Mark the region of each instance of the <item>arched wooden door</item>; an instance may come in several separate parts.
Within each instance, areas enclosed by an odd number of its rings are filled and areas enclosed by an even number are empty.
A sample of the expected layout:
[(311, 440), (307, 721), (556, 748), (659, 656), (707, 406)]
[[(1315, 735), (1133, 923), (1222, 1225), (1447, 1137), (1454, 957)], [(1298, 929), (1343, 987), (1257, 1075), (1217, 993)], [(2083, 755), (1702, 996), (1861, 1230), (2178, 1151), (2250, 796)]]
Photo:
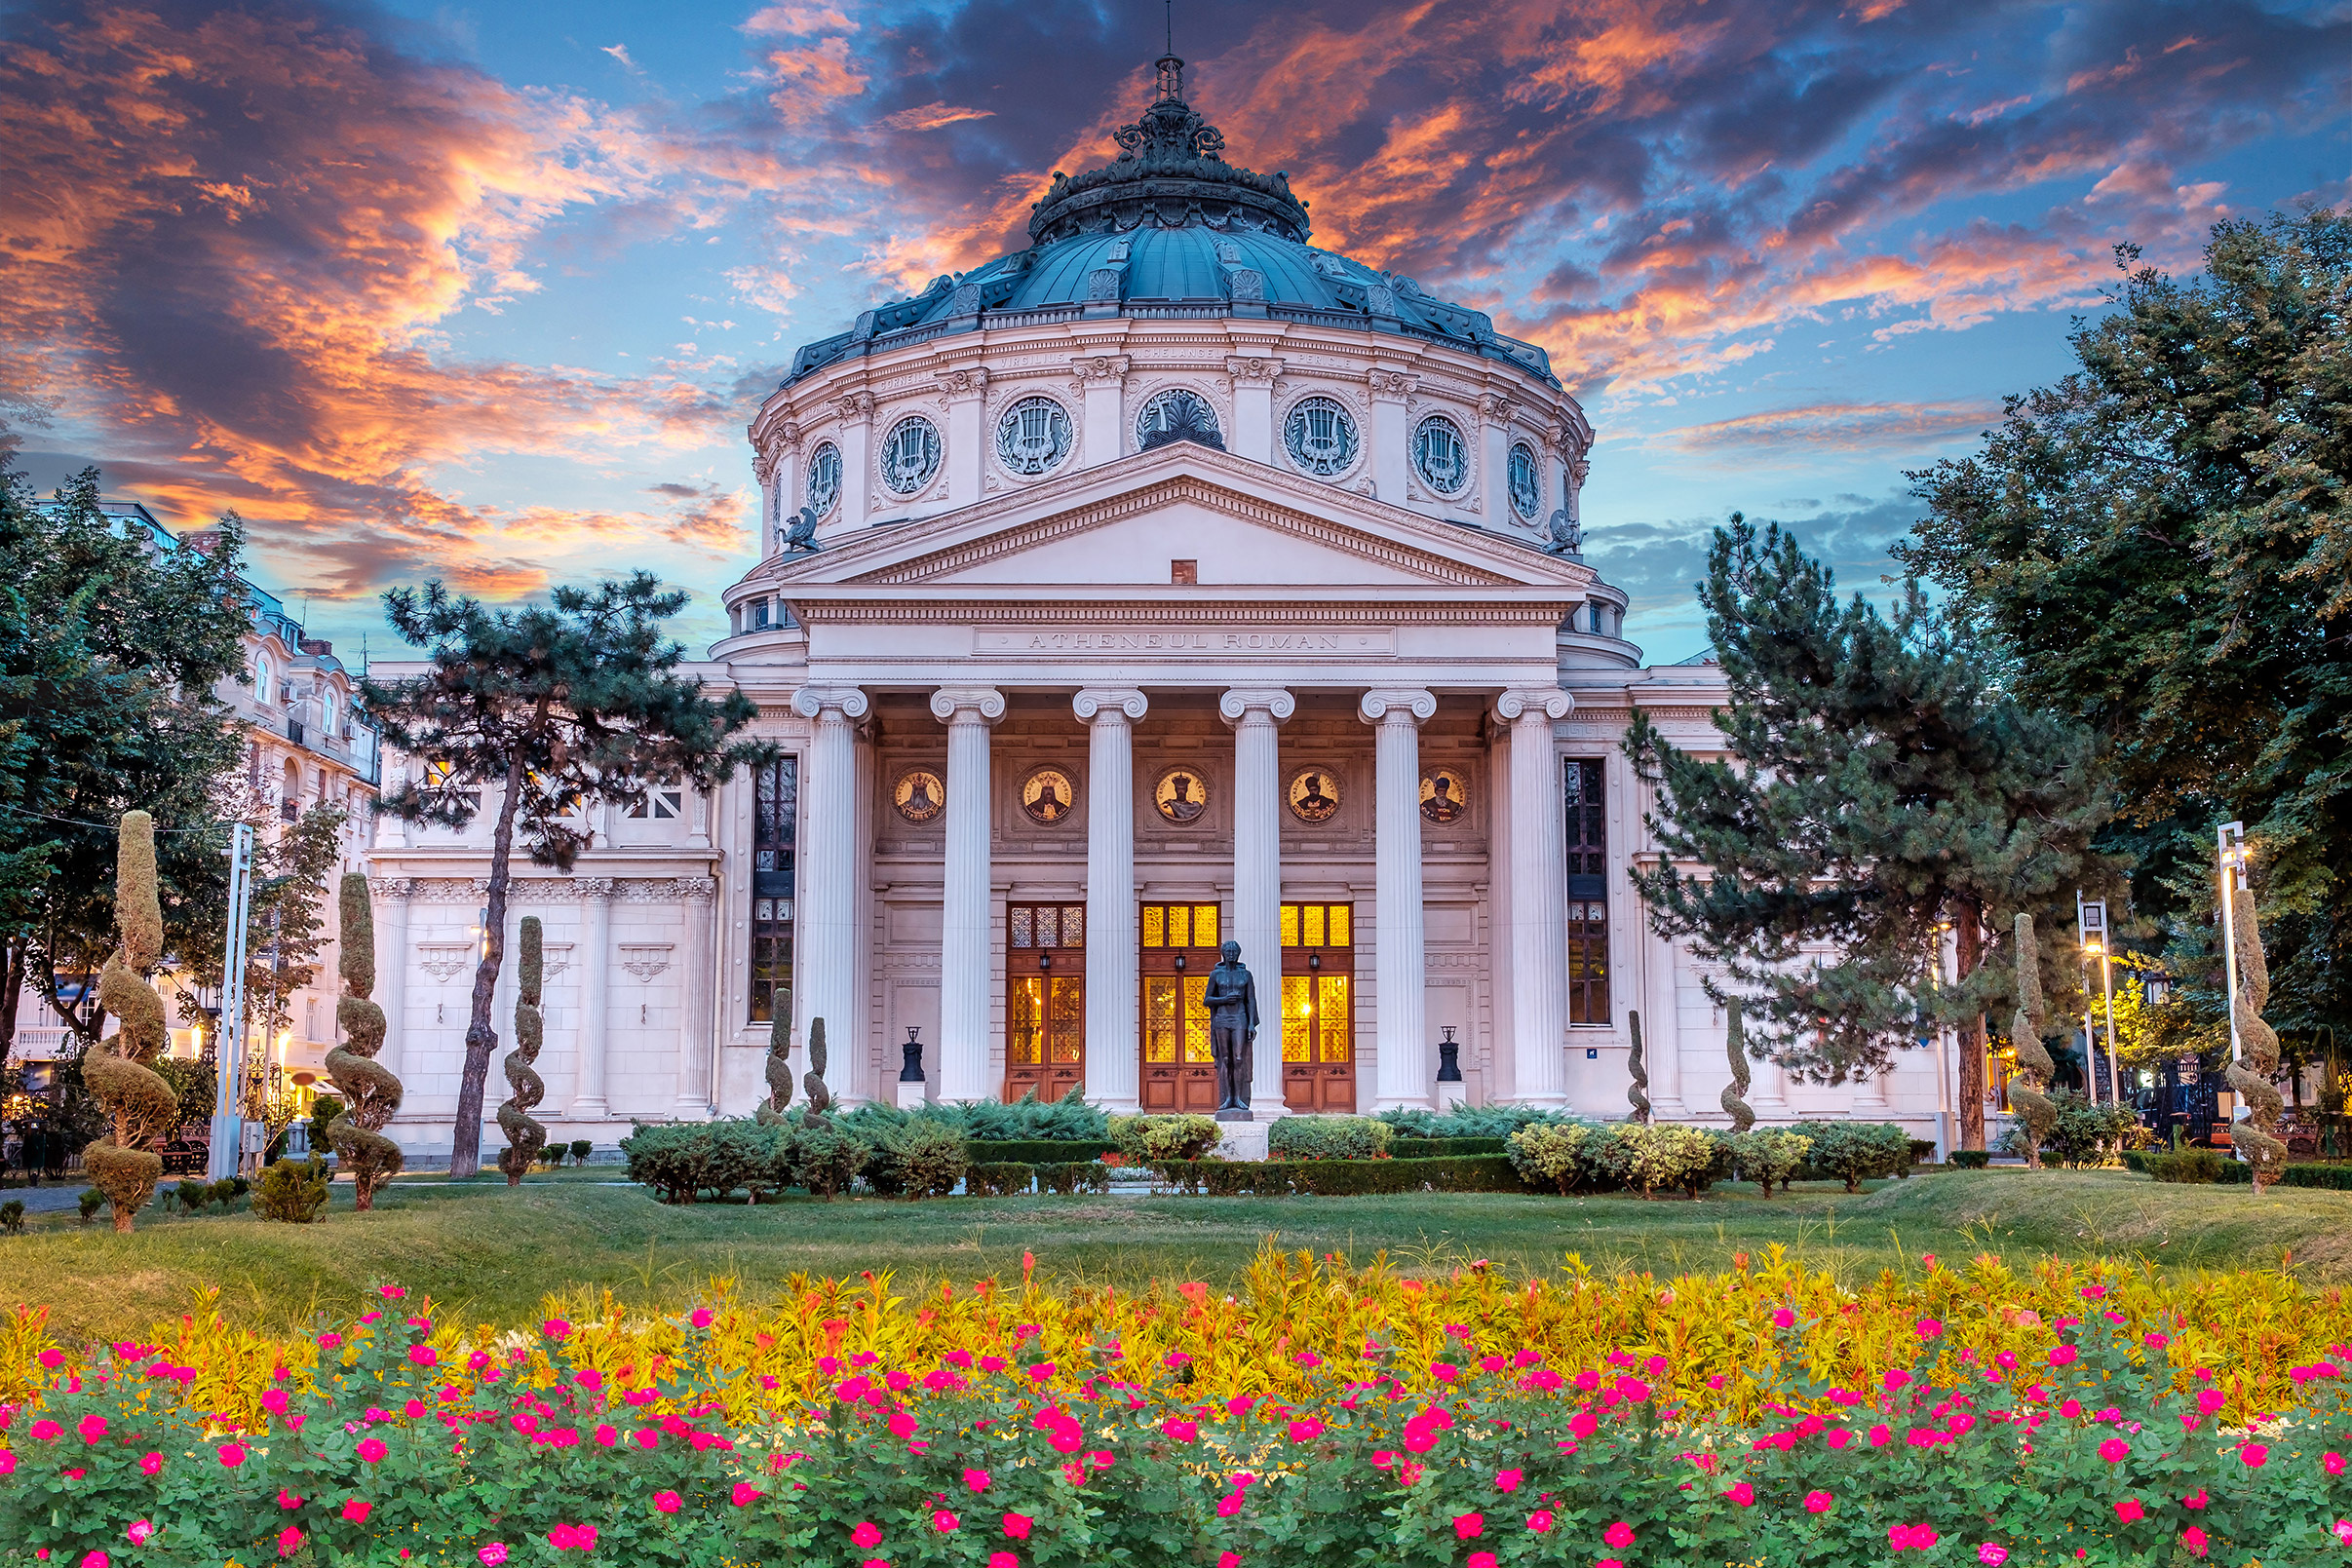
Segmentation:
[(1055, 1101), (1083, 1087), (1085, 1052), (1084, 1027), (1085, 904), (1076, 902), (1008, 903), (1007, 940), (1008, 962), (1005, 1100), (1011, 1102), (1032, 1093), (1041, 1101)]
[(1353, 985), (1352, 904), (1309, 902), (1282, 905), (1281, 1040), (1286, 1105), (1293, 1112), (1352, 1114), (1356, 1109), (1355, 1057), (1353, 1047)]
[[(1141, 904), (1139, 926), (1140, 1046), (1139, 1097), (1144, 1112), (1215, 1113), (1218, 1101), (1205, 996), (1209, 975), (1219, 960), (1219, 906), (1215, 902)], [(1261, 1016), (1268, 999), (1260, 988)]]

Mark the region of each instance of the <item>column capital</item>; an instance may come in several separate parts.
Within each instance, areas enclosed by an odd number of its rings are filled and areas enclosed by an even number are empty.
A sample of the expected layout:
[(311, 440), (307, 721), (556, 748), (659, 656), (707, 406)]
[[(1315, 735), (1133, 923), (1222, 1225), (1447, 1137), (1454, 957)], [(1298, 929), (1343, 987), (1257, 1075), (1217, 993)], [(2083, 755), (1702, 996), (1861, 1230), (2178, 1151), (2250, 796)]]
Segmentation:
[(1148, 699), (1142, 691), (1131, 688), (1090, 687), (1077, 692), (1072, 702), (1073, 713), (1079, 721), (1092, 724), (1099, 717), (1106, 722), (1133, 722), (1141, 720), (1148, 708)]
[(860, 390), (836, 398), (832, 401), (831, 409), (837, 419), (845, 425), (868, 422), (875, 409), (877, 401), (872, 393)]
[(1494, 712), (1508, 723), (1527, 722), (1531, 723), (1556, 721), (1566, 717), (1573, 709), (1573, 699), (1568, 693), (1556, 687), (1508, 688), (1494, 700)]
[(1371, 396), (1376, 401), (1411, 402), (1416, 393), (1420, 377), (1417, 373), (1385, 367), (1375, 367), (1369, 374), (1369, 383)]
[(803, 718), (816, 719), (829, 710), (838, 711), (844, 719), (854, 722), (865, 717), (870, 708), (870, 700), (861, 688), (853, 685), (812, 685), (796, 688), (791, 699), (791, 709)]
[(1519, 411), (1519, 404), (1506, 396), (1495, 393), (1487, 393), (1480, 396), (1477, 402), (1477, 408), (1483, 420), (1490, 425), (1507, 427), (1512, 424)]
[(1219, 699), (1218, 708), (1221, 718), (1229, 725), (1239, 725), (1253, 708), (1265, 710), (1276, 725), (1286, 721), (1295, 713), (1295, 698), (1285, 688), (1255, 688), (1238, 687), (1226, 690)]
[(1284, 372), (1284, 362), (1276, 357), (1260, 355), (1227, 357), (1225, 366), (1227, 377), (1236, 384), (1271, 386)]
[(1002, 718), (1006, 710), (1006, 701), (1001, 691), (986, 686), (943, 686), (933, 693), (929, 705), (934, 716), (943, 722), (953, 723), (961, 714), (974, 713), (981, 722), (992, 724)]
[(371, 891), (393, 899), (405, 902), (414, 894), (414, 883), (412, 879), (401, 877), (376, 879), (371, 882)]
[(1359, 704), (1359, 715), (1366, 723), (1378, 724), (1393, 714), (1407, 715), (1416, 726), (1434, 716), (1437, 707), (1436, 696), (1424, 688), (1375, 688), (1363, 694)]
[(600, 901), (613, 899), (617, 886), (611, 877), (587, 877), (576, 879), (573, 884), (574, 897), (587, 901)]
[(944, 399), (949, 402), (983, 397), (990, 373), (983, 367), (974, 365), (936, 369), (933, 374)]
[(1131, 369), (1131, 358), (1123, 355), (1091, 354), (1072, 357), (1070, 363), (1073, 376), (1081, 383), (1091, 382), (1112, 384), (1121, 382)]

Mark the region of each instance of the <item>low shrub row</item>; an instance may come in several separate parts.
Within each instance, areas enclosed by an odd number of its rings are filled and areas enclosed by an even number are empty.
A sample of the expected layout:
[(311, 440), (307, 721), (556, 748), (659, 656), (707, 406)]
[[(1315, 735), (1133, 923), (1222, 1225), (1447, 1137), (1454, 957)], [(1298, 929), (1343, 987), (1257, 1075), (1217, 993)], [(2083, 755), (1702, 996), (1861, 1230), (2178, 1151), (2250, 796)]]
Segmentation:
[(1807, 1121), (1785, 1128), (1759, 1128), (1736, 1136), (1720, 1129), (1658, 1123), (1537, 1123), (1521, 1128), (1508, 1139), (1510, 1157), (1529, 1186), (1555, 1188), (1561, 1193), (1637, 1189), (1645, 1193), (1680, 1190), (1695, 1198), (1715, 1181), (1740, 1175), (1769, 1190), (1794, 1179), (1841, 1179), (1849, 1191), (1860, 1191), (1863, 1180), (1909, 1173), (1913, 1144), (1902, 1128), (1889, 1124)]
[(1401, 1158), (1429, 1158), (1475, 1155), (1503, 1154), (1508, 1152), (1507, 1136), (1465, 1136), (1408, 1137), (1400, 1135), (1390, 1143), (1391, 1155)]
[(1434, 1192), (1520, 1192), (1527, 1190), (1508, 1156), (1477, 1156), (1369, 1160), (1276, 1160), (1258, 1161), (1176, 1160), (1158, 1163), (1152, 1167), (1161, 1180), (1186, 1193), (1218, 1196), (1344, 1196)]
[[(2264, 1341), (2268, 1387), (2250, 1396), (2236, 1366), (2183, 1358), (2212, 1328), (2162, 1305), (2135, 1272), (2018, 1281), (1934, 1273), (1923, 1302), (1856, 1297), (1806, 1275), (1514, 1285), (1484, 1275), (1405, 1291), (1384, 1269), (1324, 1278), (1273, 1269), (1276, 1303), (1334, 1314), (1332, 1336), (1254, 1333), (1240, 1304), (1189, 1286), (1164, 1312), (1187, 1351), (1129, 1303), (1125, 1333), (1103, 1320), (1124, 1293), (969, 1292), (902, 1303), (887, 1281), (798, 1282), (779, 1318), (721, 1299), (672, 1317), (548, 1320), (532, 1332), (470, 1337), (393, 1286), (376, 1312), (278, 1348), (196, 1316), (84, 1363), (19, 1330), (0, 1369), (22, 1393), (0, 1453), (0, 1551), (82, 1567), (297, 1560), (326, 1564), (717, 1563), (849, 1568), (888, 1563), (1050, 1568), (1086, 1563), (1516, 1568), (1554, 1564), (1880, 1568), (1887, 1564), (2328, 1564), (2352, 1549), (2352, 1352)], [(1694, 1297), (1724, 1320), (1704, 1336), (1642, 1338), (1642, 1322)], [(1420, 1297), (1430, 1338), (1367, 1331), (1372, 1299)], [(1543, 1313), (1583, 1313), (1596, 1336), (1562, 1346)], [(2226, 1299), (2268, 1302), (2258, 1276), (2238, 1276)]]
[(964, 1183), (967, 1195), (998, 1197), (1026, 1195), (1032, 1191), (1062, 1195), (1108, 1192), (1114, 1168), (1099, 1160), (1063, 1162), (977, 1162), (969, 1166)]
[(1389, 1154), (1394, 1133), (1391, 1126), (1374, 1118), (1349, 1115), (1292, 1115), (1277, 1119), (1268, 1128), (1268, 1155), (1273, 1160), (1375, 1160)]
[(2281, 1184), (2305, 1188), (2352, 1191), (2352, 1165), (2329, 1164), (2294, 1164), (2285, 1166), (2280, 1178)]
[(996, 1140), (968, 1139), (966, 1145), (968, 1157), (974, 1163), (1007, 1163), (1039, 1164), (1094, 1161), (1116, 1149), (1116, 1145), (1107, 1135), (1098, 1139), (1041, 1139)]
[(2223, 1151), (2210, 1148), (2186, 1148), (2176, 1151), (2155, 1150), (2125, 1150), (2120, 1157), (2127, 1167), (2149, 1175), (2159, 1182), (2181, 1184), (2251, 1184), (2252, 1169)]

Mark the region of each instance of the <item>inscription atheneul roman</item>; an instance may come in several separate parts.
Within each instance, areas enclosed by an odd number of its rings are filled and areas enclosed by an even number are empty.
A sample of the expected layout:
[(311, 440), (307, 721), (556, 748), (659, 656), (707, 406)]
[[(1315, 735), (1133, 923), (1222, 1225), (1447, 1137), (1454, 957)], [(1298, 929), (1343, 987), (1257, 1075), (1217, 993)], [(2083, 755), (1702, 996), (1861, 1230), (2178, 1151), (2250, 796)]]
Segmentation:
[(978, 631), (976, 651), (985, 654), (1064, 654), (1110, 653), (1228, 655), (1232, 654), (1342, 655), (1383, 654), (1391, 651), (1392, 637), (1386, 630), (1271, 627), (1113, 627), (1078, 629), (1045, 628)]

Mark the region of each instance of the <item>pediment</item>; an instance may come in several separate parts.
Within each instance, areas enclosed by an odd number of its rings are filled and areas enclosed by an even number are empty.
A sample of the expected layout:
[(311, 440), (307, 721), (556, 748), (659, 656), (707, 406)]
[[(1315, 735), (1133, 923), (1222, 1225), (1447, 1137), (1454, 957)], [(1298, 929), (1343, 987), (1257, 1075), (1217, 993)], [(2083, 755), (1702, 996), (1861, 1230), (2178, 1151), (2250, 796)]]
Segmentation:
[(1473, 593), (1527, 587), (1581, 597), (1591, 569), (1474, 529), (1437, 520), (1222, 452), (1183, 443), (1135, 455), (943, 516), (900, 524), (808, 555), (771, 562), (767, 572), (781, 588), (900, 591), (1077, 588), (1095, 594), (1123, 588), (1169, 587), (1175, 561), (1195, 562), (1199, 587), (1466, 591)]

